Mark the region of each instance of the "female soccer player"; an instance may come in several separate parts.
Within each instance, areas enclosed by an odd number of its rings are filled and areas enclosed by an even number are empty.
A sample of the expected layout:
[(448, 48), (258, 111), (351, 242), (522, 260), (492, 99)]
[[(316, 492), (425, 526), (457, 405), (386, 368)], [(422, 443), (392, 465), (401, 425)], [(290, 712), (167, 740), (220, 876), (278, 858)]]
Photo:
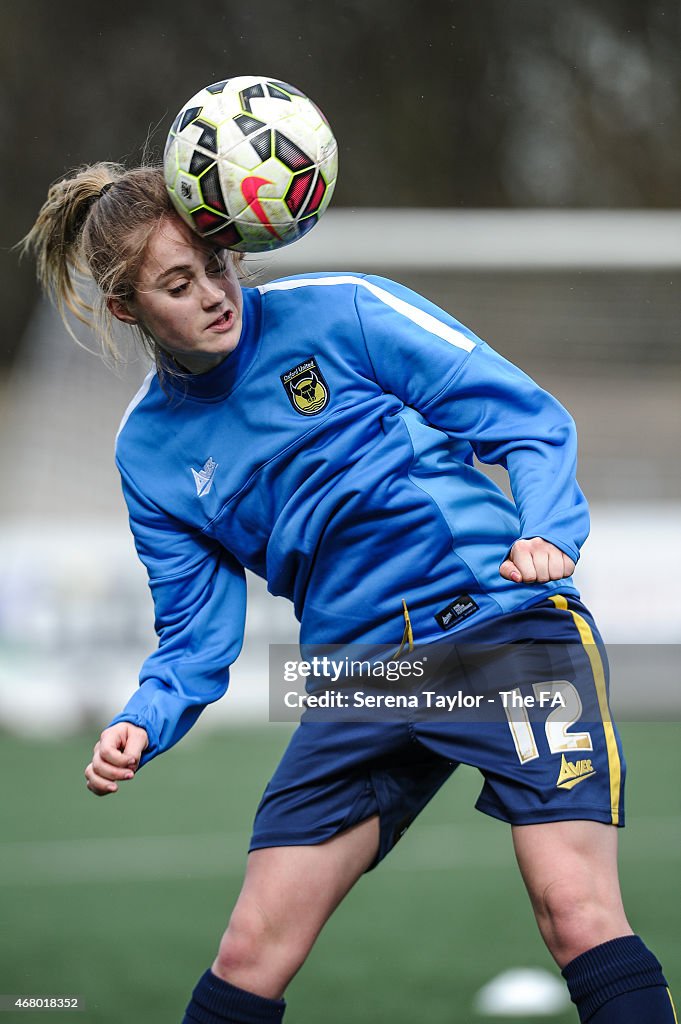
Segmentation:
[[(110, 349), (114, 318), (133, 328), (156, 362), (123, 418), (117, 441), (117, 458), (138, 553), (148, 569), (160, 643), (142, 667), (139, 690), (102, 734), (85, 773), (89, 790), (104, 796), (187, 733), (205, 705), (221, 697), (241, 645), (245, 611), (244, 567), (266, 577), (270, 591), (293, 600), (304, 646), (363, 643), (412, 658), (453, 643), (444, 683), (522, 694), (560, 693), (572, 726), (518, 714), (477, 721), (409, 713), (400, 720), (304, 721), (297, 730), (258, 807), (244, 884), (214, 961), (194, 989), (184, 1024), (252, 1023), (281, 1020), (286, 986), (302, 964), (324, 923), (361, 874), (376, 865), (460, 762), (477, 765), (485, 779), (477, 807), (510, 823), (519, 866), (544, 940), (562, 971), (582, 1021), (597, 1024), (672, 1024), (675, 1012), (659, 962), (630, 928), (621, 903), (616, 860), (617, 826), (622, 825), (624, 766), (608, 707), (602, 642), (570, 579), (589, 525), (586, 505), (575, 479), (576, 442), (572, 420), (557, 402), (445, 312), (396, 283), (359, 274), (315, 274), (242, 288), (236, 258), (194, 235), (172, 210), (160, 171), (98, 164), (54, 185), (25, 245), (36, 254), (40, 279), (63, 313), (68, 309), (94, 325)], [(507, 468), (514, 500), (510, 501), (474, 465), (474, 458)], [(100, 305), (93, 312), (77, 291), (76, 270), (95, 279)], [(488, 652), (476, 661), (456, 653), (474, 642)]]

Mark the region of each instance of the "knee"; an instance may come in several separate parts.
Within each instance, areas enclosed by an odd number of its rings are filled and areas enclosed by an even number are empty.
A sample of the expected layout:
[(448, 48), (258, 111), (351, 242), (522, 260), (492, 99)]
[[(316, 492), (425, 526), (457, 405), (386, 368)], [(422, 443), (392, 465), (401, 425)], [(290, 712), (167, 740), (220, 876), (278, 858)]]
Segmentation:
[(232, 914), (227, 928), (221, 940), (216, 961), (220, 968), (220, 974), (226, 977), (235, 972), (257, 968), (259, 960), (263, 958), (266, 947), (271, 940), (265, 921), (255, 913), (236, 908)]
[(620, 900), (611, 898), (588, 879), (583, 879), (580, 883), (572, 879), (552, 882), (544, 891), (540, 906), (536, 908), (539, 925), (548, 948), (561, 967), (585, 951), (610, 939), (631, 932)]
[(307, 946), (299, 940), (294, 931), (274, 925), (257, 906), (237, 906), (230, 919), (228, 927), (223, 936), (212, 969), (220, 977), (250, 991), (271, 998), (279, 998), (290, 980), (302, 964), (308, 952)]

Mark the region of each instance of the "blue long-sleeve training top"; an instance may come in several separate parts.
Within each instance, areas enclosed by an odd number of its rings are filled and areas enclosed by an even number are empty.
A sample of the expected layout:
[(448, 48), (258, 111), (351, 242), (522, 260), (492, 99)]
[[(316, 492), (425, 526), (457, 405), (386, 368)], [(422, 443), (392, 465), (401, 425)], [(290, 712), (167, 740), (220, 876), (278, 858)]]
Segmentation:
[[(576, 480), (576, 434), (571, 418), (557, 401), (448, 314), (414, 292), (383, 278), (353, 274), (310, 274), (243, 290), (243, 327), (238, 347), (213, 371), (161, 384), (152, 371), (126, 412), (117, 440), (117, 459), (137, 550), (149, 573), (160, 646), (143, 664), (139, 688), (117, 718), (144, 727), (150, 737), (143, 763), (181, 739), (206, 704), (221, 697), (228, 685), (228, 669), (241, 648), (245, 616), (244, 566), (267, 580), (269, 591), (293, 600), (303, 645), (361, 643), (399, 646), (404, 630), (403, 600), (408, 607), (416, 645), (430, 642), (536, 602), (555, 590), (577, 593), (570, 580), (530, 586), (508, 582), (499, 575), (500, 564), (517, 538), (543, 536), (576, 561), (588, 531), (588, 509)], [(474, 459), (508, 469), (514, 502), (474, 465)]]

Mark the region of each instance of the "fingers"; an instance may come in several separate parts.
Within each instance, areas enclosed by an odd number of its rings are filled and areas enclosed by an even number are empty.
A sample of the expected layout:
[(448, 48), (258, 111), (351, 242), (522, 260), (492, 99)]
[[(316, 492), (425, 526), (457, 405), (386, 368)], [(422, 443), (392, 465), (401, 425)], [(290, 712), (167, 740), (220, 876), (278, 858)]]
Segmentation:
[(540, 575), (542, 568), (542, 561), (547, 561), (547, 558), (542, 559), (542, 553), (540, 549), (535, 552), (533, 552), (530, 546), (531, 542), (527, 541), (518, 541), (513, 546), (511, 550), (511, 559), (521, 576), (521, 581), (526, 583), (533, 582), (542, 582)]
[[(112, 750), (107, 743), (100, 740), (95, 746), (92, 760), (85, 770), (85, 774), (88, 789), (97, 795), (104, 795), (117, 792), (118, 788), (117, 782), (134, 778), (134, 770), (126, 764), (127, 758), (121, 750)], [(105, 738), (105, 732), (101, 735)]]
[(120, 723), (103, 731), (94, 749), (92, 760), (85, 769), (86, 787), (95, 794), (101, 796), (118, 791), (118, 782), (131, 780), (139, 763), (142, 752), (148, 744), (146, 731), (128, 723)]
[(570, 576), (574, 572), (575, 564), (573, 560), (554, 545), (540, 537), (529, 539), (523, 539), (515, 542), (508, 557), (500, 567), (500, 575), (504, 578), (517, 583), (543, 583), (553, 580), (557, 580)]
[(104, 761), (117, 767), (137, 769), (142, 753), (148, 745), (148, 737), (145, 730), (127, 722), (123, 722), (103, 731), (100, 738), (101, 754)]
[(501, 576), (506, 579), (518, 583), (523, 582), (521, 573), (511, 559), (506, 559), (501, 565), (499, 571)]

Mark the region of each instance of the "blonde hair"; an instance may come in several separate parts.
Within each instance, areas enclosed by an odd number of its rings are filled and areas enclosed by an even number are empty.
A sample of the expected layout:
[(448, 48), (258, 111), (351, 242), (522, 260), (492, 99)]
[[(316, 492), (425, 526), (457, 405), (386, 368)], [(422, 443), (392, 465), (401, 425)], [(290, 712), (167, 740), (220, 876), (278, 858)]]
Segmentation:
[[(116, 321), (107, 304), (111, 298), (128, 304), (134, 297), (134, 286), (151, 236), (165, 217), (176, 215), (165, 186), (162, 169), (154, 166), (126, 169), (118, 163), (101, 162), (83, 167), (52, 185), (33, 227), (20, 244), (21, 252), (34, 254), (40, 284), (55, 304), (69, 333), (79, 342), (69, 320), (69, 312), (94, 331), (101, 343), (103, 354), (115, 363), (121, 356), (114, 333)], [(167, 359), (142, 323), (132, 327), (143, 347), (161, 369), (168, 370)], [(97, 290), (93, 303), (87, 298), (88, 278), (95, 282)]]

